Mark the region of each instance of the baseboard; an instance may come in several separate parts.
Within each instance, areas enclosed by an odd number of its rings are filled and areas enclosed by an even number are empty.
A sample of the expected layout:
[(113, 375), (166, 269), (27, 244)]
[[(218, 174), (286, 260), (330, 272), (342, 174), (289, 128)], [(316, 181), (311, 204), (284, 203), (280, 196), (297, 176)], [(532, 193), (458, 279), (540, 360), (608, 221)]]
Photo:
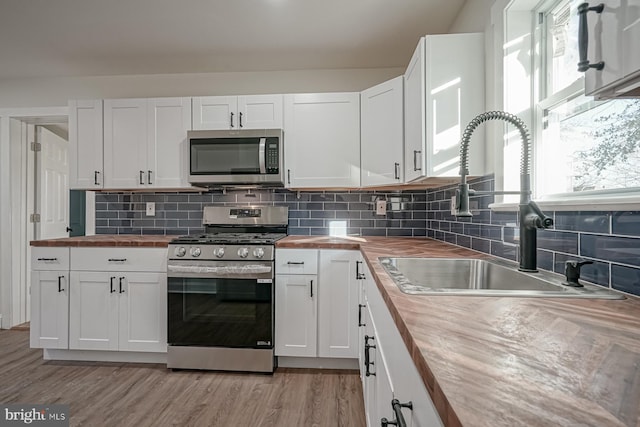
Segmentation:
[(126, 363), (143, 363), (166, 364), (167, 358), (167, 353), (137, 352), (103, 351), (72, 350), (50, 349), (43, 349), (43, 360), (81, 361), (111, 362)]
[(300, 368), (323, 369), (334, 369), (355, 370), (359, 369), (358, 359), (328, 358), (300, 357), (278, 356), (278, 367), (289, 368)]

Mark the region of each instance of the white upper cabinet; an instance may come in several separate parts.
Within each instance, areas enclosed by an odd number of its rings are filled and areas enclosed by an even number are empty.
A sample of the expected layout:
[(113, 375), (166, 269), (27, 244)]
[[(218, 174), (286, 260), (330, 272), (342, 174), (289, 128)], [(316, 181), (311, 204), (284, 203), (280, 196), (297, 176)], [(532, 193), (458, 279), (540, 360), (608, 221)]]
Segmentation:
[(283, 125), (283, 95), (251, 95), (247, 96), (217, 96), (193, 97), (193, 130), (228, 130), (251, 129), (281, 129)]
[(191, 127), (191, 98), (158, 98), (156, 99), (121, 99), (104, 101), (104, 146), (105, 180), (104, 188), (113, 189), (158, 188), (166, 188), (187, 187), (186, 178), (187, 132)]
[(404, 131), (403, 110), (403, 77), (400, 76), (361, 92), (361, 183), (362, 187), (395, 184), (401, 183), (403, 179), (403, 135)]
[(116, 188), (130, 189), (144, 187), (146, 183), (147, 176), (146, 160), (147, 152), (146, 99), (117, 99), (104, 101), (104, 142), (105, 188), (109, 189)]
[(319, 94), (295, 94), (285, 95), (284, 110), (285, 165), (287, 169), (285, 187), (292, 188), (335, 187), (360, 187), (360, 93), (321, 93)]
[(147, 185), (158, 188), (188, 187), (187, 179), (188, 163), (188, 148), (187, 133), (191, 128), (191, 98), (158, 98), (148, 100), (147, 121), (148, 132), (147, 157)]
[(592, 68), (586, 71), (585, 82), (585, 93), (600, 98), (610, 98), (620, 96), (640, 96), (640, 48), (640, 0), (610, 0), (603, 3), (604, 7), (601, 13), (591, 11), (587, 13), (588, 31), (588, 53), (587, 58), (591, 63), (604, 62), (604, 67), (600, 70)]
[[(419, 181), (425, 178), (442, 177), (455, 177), (459, 175), (459, 142), (465, 127), (476, 116), (485, 110), (484, 93), (484, 43), (482, 34), (458, 34), (432, 35), (421, 38), (404, 76), (404, 139), (405, 143), (404, 158), (405, 182)], [(484, 140), (482, 132), (476, 132), (470, 145), (469, 160), (470, 175), (481, 175), (485, 174)]]
[(103, 100), (71, 100), (69, 106), (70, 171), (69, 182), (70, 189), (102, 189), (104, 184), (103, 163)]

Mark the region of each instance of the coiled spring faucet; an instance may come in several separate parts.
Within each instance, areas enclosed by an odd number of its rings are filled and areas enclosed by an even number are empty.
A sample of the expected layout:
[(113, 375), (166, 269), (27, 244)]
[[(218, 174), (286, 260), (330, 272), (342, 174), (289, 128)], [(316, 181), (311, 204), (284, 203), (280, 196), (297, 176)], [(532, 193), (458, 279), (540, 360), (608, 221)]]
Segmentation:
[[(472, 214), (469, 209), (469, 196), (484, 194), (520, 194), (519, 211), (519, 220), (520, 230), (519, 247), (520, 251), (519, 270), (527, 272), (537, 272), (537, 246), (536, 229), (541, 228), (550, 228), (553, 224), (553, 219), (544, 215), (535, 202), (531, 200), (530, 167), (530, 143), (528, 131), (523, 121), (513, 114), (501, 111), (491, 111), (476, 116), (465, 128), (460, 144), (460, 170), (461, 180), (456, 193), (456, 217), (471, 217)], [(467, 184), (468, 166), (468, 148), (472, 134), (479, 125), (488, 120), (504, 120), (517, 128), (520, 134), (522, 142), (522, 150), (520, 180), (520, 191), (512, 192), (506, 191), (496, 192), (471, 190)]]

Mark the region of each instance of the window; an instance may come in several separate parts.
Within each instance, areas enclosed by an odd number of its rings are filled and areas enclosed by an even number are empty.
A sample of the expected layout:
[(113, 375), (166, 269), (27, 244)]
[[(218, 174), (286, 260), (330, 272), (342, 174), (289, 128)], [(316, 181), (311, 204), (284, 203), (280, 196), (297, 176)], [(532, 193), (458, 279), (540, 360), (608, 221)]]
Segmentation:
[(555, 0), (537, 11), (538, 27), (535, 32), (536, 45), (540, 46), (535, 65), (540, 71), (538, 84), (539, 92), (536, 112), (534, 118), (537, 127), (534, 163), (535, 189), (536, 197), (557, 193), (573, 193), (591, 190), (609, 190), (640, 187), (640, 100), (621, 100), (599, 101), (584, 95), (583, 75), (577, 71), (578, 53), (578, 19), (576, 8), (583, 0)]

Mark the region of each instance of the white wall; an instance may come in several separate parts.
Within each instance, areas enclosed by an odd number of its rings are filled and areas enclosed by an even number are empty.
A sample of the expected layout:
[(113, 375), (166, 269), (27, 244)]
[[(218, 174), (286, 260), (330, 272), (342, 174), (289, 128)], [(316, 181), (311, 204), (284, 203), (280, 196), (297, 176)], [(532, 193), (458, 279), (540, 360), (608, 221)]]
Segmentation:
[(449, 29), (448, 33), (484, 32), (490, 23), (491, 10), (494, 0), (466, 0), (466, 2)]
[(176, 74), (43, 78), (0, 80), (0, 108), (61, 106), (66, 105), (69, 99), (85, 99), (216, 95), (231, 95), (280, 93), (359, 91), (405, 73), (403, 68), (380, 68), (375, 69), (306, 70), (292, 71), (216, 73), (196, 74)]

